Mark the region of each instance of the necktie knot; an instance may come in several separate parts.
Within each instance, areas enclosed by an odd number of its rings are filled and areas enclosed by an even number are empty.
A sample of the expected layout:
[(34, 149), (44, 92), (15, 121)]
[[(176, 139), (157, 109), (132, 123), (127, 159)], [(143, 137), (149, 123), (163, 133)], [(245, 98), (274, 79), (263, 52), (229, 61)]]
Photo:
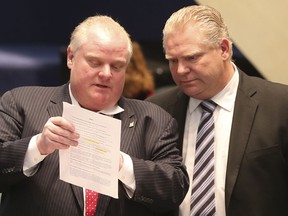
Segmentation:
[(217, 105), (216, 103), (211, 100), (204, 100), (206, 101), (202, 101), (200, 104), (200, 105), (204, 112), (213, 113)]

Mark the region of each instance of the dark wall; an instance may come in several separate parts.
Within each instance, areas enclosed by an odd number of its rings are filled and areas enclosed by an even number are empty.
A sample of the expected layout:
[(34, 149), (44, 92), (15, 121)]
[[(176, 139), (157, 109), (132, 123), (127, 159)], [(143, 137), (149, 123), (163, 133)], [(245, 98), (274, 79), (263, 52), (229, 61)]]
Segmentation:
[(126, 29), (135, 40), (142, 41), (161, 41), (162, 29), (166, 20), (171, 14), (171, 13), (184, 6), (195, 4), (192, 0), (144, 0), (140, 1), (134, 0), (83, 0), (78, 2), (69, 0), (52, 0), (48, 1), (30, 0), (11, 0), (2, 2), (0, 9), (0, 18), (1, 22), (0, 35), (0, 44), (22, 43), (29, 44), (67, 44), (69, 40), (70, 34), (77, 24), (87, 17), (96, 14), (109, 15), (118, 20)]
[(3, 1), (0, 7), (0, 78), (0, 93), (17, 86), (30, 85), (57, 85), (68, 80), (69, 75), (66, 64), (66, 47), (69, 42), (71, 33), (76, 26), (87, 17), (97, 14), (108, 15), (119, 21), (119, 22), (130, 34), (132, 39), (136, 40), (143, 45), (143, 50), (149, 66), (152, 71), (165, 71), (159, 75), (155, 73), (157, 84), (159, 79), (163, 85), (172, 82), (171, 77), (162, 49), (162, 30), (167, 19), (172, 13), (182, 7), (195, 4), (194, 1), (188, 0), (93, 0), (83, 0), (79, 1), (67, 0), (52, 0), (48, 1), (30, 0), (12, 0), (8, 1)]
[[(39, 82), (37, 77), (35, 82), (31, 83), (32, 79), (27, 76), (29, 82), (25, 82), (21, 79), (14, 79), (14, 74), (0, 64), (0, 76), (1, 74), (0, 86), (4, 90), (21, 85), (30, 85), (34, 84), (45, 85), (56, 85), (60, 82), (67, 80), (67, 74), (65, 48), (69, 41), (71, 33), (76, 26), (87, 17), (96, 14), (108, 15), (119, 21), (120, 24), (126, 29), (133, 39), (137, 41), (141, 44), (149, 66), (155, 77), (157, 87), (174, 83), (171, 77), (167, 63), (164, 57), (162, 46), (162, 30), (167, 19), (173, 12), (185, 6), (197, 4), (191, 0), (93, 0), (82, 0), (78, 2), (71, 0), (52, 0), (48, 1), (30, 0), (11, 0), (9, 1), (3, 1), (0, 7), (0, 20), (1, 24), (0, 33), (0, 57), (11, 53), (11, 48), (6, 46), (13, 46), (12, 49), (16, 51), (11, 54), (19, 54), (19, 46), (26, 46), (29, 52), (31, 46), (45, 46), (56, 47), (56, 53), (56, 57), (62, 56), (60, 68), (60, 72), (63, 79), (47, 82), (48, 79), (44, 79), (42, 74), (46, 72), (36, 74), (44, 81)], [(261, 76), (239, 51), (236, 50), (234, 57), (238, 66), (247, 71), (252, 75)], [(23, 71), (23, 66), (17, 66), (14, 59), (10, 58), (11, 63), (8, 68), (25, 75)], [(41, 56), (47, 56), (47, 50), (46, 48), (32, 54), (37, 56), (37, 65)], [(4, 73), (10, 76), (7, 82), (4, 79)], [(48, 60), (55, 57), (52, 53)], [(60, 74), (54, 68), (53, 72)], [(46, 73), (53, 77), (52, 73)], [(27, 57), (25, 52), (22, 56)], [(9, 62), (3, 60), (5, 64)], [(59, 64), (57, 60), (55, 64)], [(47, 68), (46, 64), (43, 68)], [(5, 86), (8, 82), (9, 86)]]

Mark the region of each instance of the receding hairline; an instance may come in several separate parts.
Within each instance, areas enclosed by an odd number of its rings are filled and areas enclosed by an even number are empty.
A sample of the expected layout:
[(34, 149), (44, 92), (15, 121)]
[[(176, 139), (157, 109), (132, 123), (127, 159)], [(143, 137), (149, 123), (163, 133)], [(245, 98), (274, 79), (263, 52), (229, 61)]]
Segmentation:
[(87, 18), (77, 26), (74, 30), (71, 35), (69, 47), (74, 51), (75, 51), (82, 45), (86, 42), (90, 32), (91, 32), (96, 29), (96, 30), (99, 29), (101, 31), (105, 31), (110, 34), (111, 33), (117, 34), (120, 35), (127, 40), (129, 59), (132, 55), (133, 50), (132, 47), (132, 42), (130, 38), (130, 36), (124, 28), (116, 21), (110, 17), (109, 16), (101, 15), (94, 15), (96, 16), (89, 17)]

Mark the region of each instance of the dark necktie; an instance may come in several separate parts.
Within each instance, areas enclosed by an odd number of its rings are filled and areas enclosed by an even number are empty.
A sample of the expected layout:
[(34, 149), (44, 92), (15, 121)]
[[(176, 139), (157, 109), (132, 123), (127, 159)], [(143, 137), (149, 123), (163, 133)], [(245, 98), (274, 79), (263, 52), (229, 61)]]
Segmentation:
[(217, 105), (213, 101), (209, 100), (210, 101), (203, 101), (200, 105), (203, 111), (201, 116), (200, 123), (198, 129), (196, 142), (195, 157), (193, 176), (190, 212), (190, 216), (210, 216), (215, 215), (216, 210), (215, 210), (214, 169), (214, 122), (213, 113)]
[(96, 211), (98, 199), (98, 193), (94, 191), (87, 189), (86, 188), (86, 193), (85, 197), (86, 207), (85, 212), (86, 212), (85, 216), (94, 216), (96, 215)]

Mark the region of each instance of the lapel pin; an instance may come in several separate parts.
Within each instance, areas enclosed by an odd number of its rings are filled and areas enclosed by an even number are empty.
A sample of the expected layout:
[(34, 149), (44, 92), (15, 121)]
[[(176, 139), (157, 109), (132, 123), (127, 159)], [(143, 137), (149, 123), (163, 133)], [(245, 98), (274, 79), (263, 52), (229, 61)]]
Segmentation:
[(129, 128), (134, 127), (134, 121), (132, 121), (131, 123), (130, 121)]

